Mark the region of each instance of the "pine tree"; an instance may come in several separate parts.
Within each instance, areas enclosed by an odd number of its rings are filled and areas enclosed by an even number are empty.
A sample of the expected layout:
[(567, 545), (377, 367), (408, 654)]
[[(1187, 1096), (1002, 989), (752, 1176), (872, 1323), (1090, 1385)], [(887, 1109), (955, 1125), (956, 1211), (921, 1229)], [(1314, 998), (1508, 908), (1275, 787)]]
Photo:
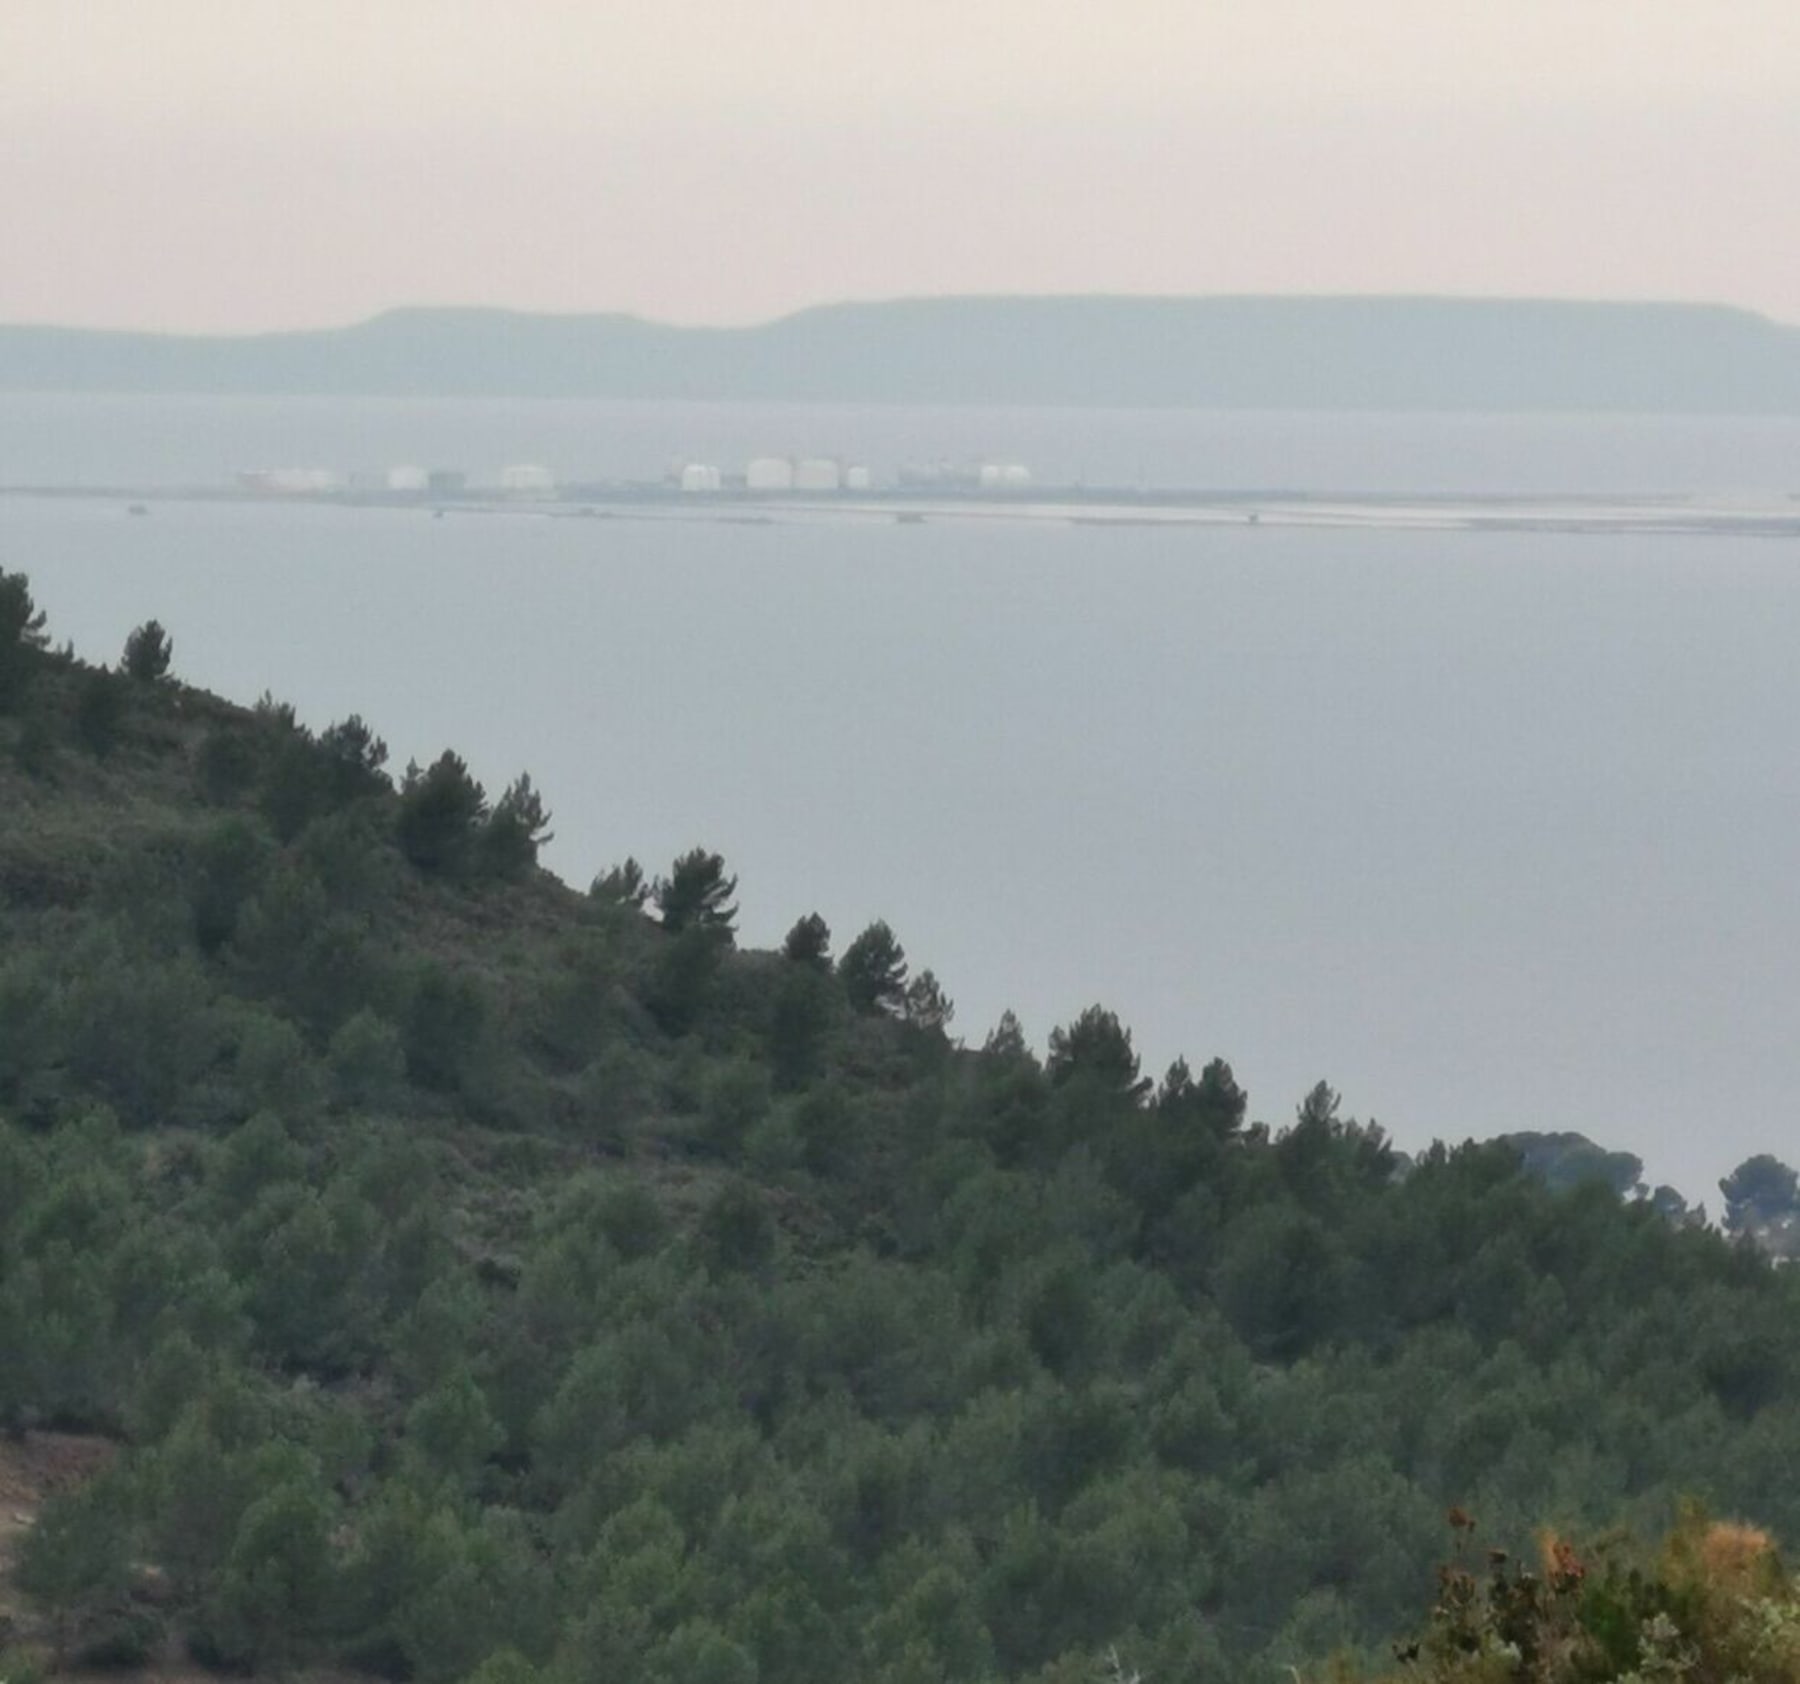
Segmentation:
[(415, 763), (408, 766), (402, 789), (397, 834), (402, 851), (417, 868), (433, 875), (456, 875), (465, 868), (488, 810), (484, 789), (470, 774), (464, 760), (447, 749), (429, 769), (422, 772)]
[(885, 921), (877, 920), (864, 929), (845, 951), (837, 969), (853, 1009), (864, 1015), (895, 1015), (903, 1008), (908, 967), (904, 950)]
[(722, 856), (697, 847), (674, 861), (669, 877), (657, 880), (654, 895), (663, 927), (673, 935), (693, 928), (706, 929), (728, 937), (732, 934), (737, 909), (730, 902), (738, 880), (726, 874)]
[(121, 668), (125, 675), (137, 683), (154, 684), (167, 676), (172, 662), (173, 640), (157, 620), (152, 619), (135, 628), (129, 635), (124, 646)]

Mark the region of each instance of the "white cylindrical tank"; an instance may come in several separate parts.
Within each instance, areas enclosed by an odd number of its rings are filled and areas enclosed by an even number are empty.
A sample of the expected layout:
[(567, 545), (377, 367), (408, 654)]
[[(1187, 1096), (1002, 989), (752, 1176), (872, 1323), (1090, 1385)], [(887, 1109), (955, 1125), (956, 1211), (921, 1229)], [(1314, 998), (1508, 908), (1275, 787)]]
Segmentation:
[(257, 471), (239, 476), (240, 482), (248, 488), (283, 494), (326, 492), (336, 488), (339, 482), (336, 473), (330, 469), (299, 467), (282, 467)]
[(679, 477), (680, 489), (685, 493), (698, 493), (715, 492), (721, 489), (722, 479), (720, 471), (716, 466), (700, 463), (688, 463), (682, 467)]
[(388, 468), (385, 487), (391, 492), (413, 493), (426, 491), (429, 485), (429, 474), (424, 467), (412, 465), (399, 465)]
[(555, 487), (554, 476), (547, 467), (537, 464), (522, 463), (507, 465), (501, 469), (500, 482), (502, 490), (512, 494), (541, 495), (553, 492)]
[(751, 460), (746, 468), (746, 489), (753, 491), (784, 491), (793, 489), (795, 482), (794, 464), (787, 458), (764, 457)]
[(844, 472), (844, 486), (846, 490), (865, 491), (871, 489), (872, 479), (870, 468), (862, 464), (851, 464)]
[(793, 484), (796, 490), (815, 492), (839, 490), (842, 483), (841, 465), (834, 459), (813, 457), (800, 459), (795, 468)]
[(1028, 468), (1021, 464), (1009, 463), (1002, 467), (1002, 482), (1005, 487), (1016, 489), (1030, 486), (1032, 476)]

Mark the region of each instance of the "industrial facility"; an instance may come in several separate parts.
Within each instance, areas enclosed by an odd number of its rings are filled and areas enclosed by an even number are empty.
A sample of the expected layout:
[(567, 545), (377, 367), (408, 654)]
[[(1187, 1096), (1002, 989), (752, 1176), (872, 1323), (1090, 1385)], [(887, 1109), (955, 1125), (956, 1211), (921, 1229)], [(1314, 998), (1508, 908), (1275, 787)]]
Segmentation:
[(315, 494), (337, 490), (342, 483), (341, 477), (331, 469), (308, 467), (276, 467), (240, 471), (235, 477), (240, 489), (251, 492), (280, 495)]
[(539, 464), (520, 463), (503, 466), (500, 476), (501, 490), (513, 496), (552, 496), (556, 488), (555, 477), (550, 469)]
[(745, 485), (749, 491), (788, 491), (794, 489), (795, 473), (793, 460), (786, 457), (764, 457), (751, 460), (746, 468)]
[[(511, 462), (499, 468), (493, 477), (474, 478), (464, 469), (401, 463), (384, 468), (363, 468), (347, 475), (328, 468), (301, 466), (268, 467), (241, 471), (234, 476), (238, 490), (257, 495), (450, 500), (500, 497), (514, 502), (603, 499), (655, 493), (657, 487), (642, 481), (560, 483), (552, 468), (536, 462)], [(698, 496), (725, 494), (827, 498), (875, 492), (875, 479), (869, 465), (835, 455), (767, 455), (750, 457), (740, 474), (699, 459), (673, 458), (659, 481), (661, 491)], [(1033, 483), (1029, 468), (1009, 460), (955, 461), (940, 459), (906, 462), (897, 472), (899, 491), (1003, 496), (1027, 490)]]
[(1021, 463), (1002, 461), (954, 462), (940, 459), (902, 464), (898, 474), (899, 485), (909, 489), (1015, 491), (1027, 488), (1033, 483), (1030, 470)]
[(867, 465), (824, 456), (759, 456), (748, 461), (741, 480), (728, 480), (717, 466), (692, 460), (671, 468), (667, 482), (688, 493), (707, 493), (729, 488), (755, 493), (828, 493), (871, 490), (874, 480)]

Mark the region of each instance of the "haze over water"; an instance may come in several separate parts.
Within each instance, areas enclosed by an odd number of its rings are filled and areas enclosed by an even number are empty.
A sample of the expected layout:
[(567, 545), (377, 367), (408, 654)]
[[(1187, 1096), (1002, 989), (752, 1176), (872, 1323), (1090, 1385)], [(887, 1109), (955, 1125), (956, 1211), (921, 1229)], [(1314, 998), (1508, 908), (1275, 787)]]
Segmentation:
[[(454, 745), (491, 790), (529, 768), (557, 814), (548, 862), (577, 886), (629, 851), (653, 868), (702, 841), (740, 872), (743, 939), (767, 945), (815, 906), (843, 942), (880, 915), (958, 1001), (957, 1030), (976, 1041), (1009, 1004), (1037, 1042), (1096, 998), (1120, 1012), (1154, 1072), (1176, 1055), (1230, 1058), (1260, 1118), (1279, 1123), (1321, 1075), (1406, 1144), (1514, 1129), (1575, 1129), (1636, 1152), (1693, 1198), (1751, 1151), (1796, 1155), (1789, 1103), (1800, 1023), (1800, 766), (1790, 724), (1800, 713), (1800, 545), (1747, 539), (1476, 533), (798, 520), (758, 526), (174, 502), (133, 521), (113, 502), (0, 498), (0, 565), (29, 571), (57, 638), (110, 659), (130, 626), (154, 614), (173, 630), (181, 676), (246, 702), (268, 687), (316, 725), (359, 710), (386, 735), (396, 767)], [(598, 477), (657, 474), (671, 455), (830, 448), (891, 467), (911, 454), (1018, 454), (1051, 479), (1396, 491), (1777, 493), (1800, 487), (1800, 423), (759, 410), (723, 406), (453, 405), (9, 398), (0, 400), (0, 483), (210, 483), (255, 462), (452, 461), (484, 473), (523, 458)]]
[(1000, 458), (1023, 461), (1041, 484), (1436, 494), (1602, 493), (1786, 496), (1800, 491), (1800, 418), (1441, 414), (946, 407), (477, 399), (51, 395), (0, 391), (0, 485), (224, 486), (239, 469), (320, 465), (342, 473), (407, 463), (464, 468), (491, 485), (506, 462), (541, 462), (563, 480), (656, 480), (681, 460), (707, 461), (738, 473), (751, 456), (772, 453), (836, 455), (870, 464), (880, 481), (909, 460)]

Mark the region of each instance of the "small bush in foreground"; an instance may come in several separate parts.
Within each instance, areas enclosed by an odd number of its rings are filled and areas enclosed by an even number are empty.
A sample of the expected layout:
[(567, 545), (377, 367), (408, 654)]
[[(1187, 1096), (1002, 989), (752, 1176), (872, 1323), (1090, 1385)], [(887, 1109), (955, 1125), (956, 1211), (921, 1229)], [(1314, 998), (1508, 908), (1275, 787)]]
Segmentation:
[(1690, 1680), (1694, 1684), (1790, 1684), (1800, 1677), (1800, 1584), (1784, 1570), (1770, 1535), (1759, 1528), (1711, 1519), (1698, 1505), (1688, 1505), (1657, 1555), (1650, 1558), (1623, 1542), (1584, 1548), (1551, 1531), (1540, 1534), (1535, 1561), (1515, 1559), (1505, 1548), (1478, 1549), (1475, 1522), (1458, 1508), (1449, 1517), (1457, 1541), (1452, 1560), (1439, 1569), (1437, 1598), (1424, 1631), (1395, 1650), (1399, 1666), (1387, 1684), (1602, 1684), (1606, 1681)]

